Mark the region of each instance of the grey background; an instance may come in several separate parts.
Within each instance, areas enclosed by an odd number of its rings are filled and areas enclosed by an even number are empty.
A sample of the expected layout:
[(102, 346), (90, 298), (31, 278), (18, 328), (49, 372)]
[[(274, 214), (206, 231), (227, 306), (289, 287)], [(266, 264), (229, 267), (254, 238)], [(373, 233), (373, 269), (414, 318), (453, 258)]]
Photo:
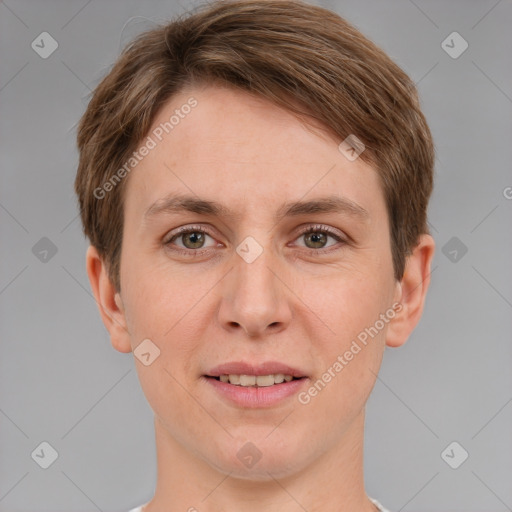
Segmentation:
[[(87, 103), (88, 96), (130, 38), (198, 2), (142, 1), (47, 1), (9, 0), (0, 4), (0, 142), (1, 183), (0, 194), (1, 257), (0, 282), (0, 511), (121, 511), (151, 499), (156, 475), (152, 414), (139, 387), (132, 355), (122, 355), (112, 348), (91, 295), (84, 266), (87, 243), (82, 236), (72, 187), (76, 169), (75, 126)], [(393, 511), (512, 511), (512, 384), (510, 335), (512, 299), (512, 199), (512, 143), (512, 5), (511, 1), (357, 0), (316, 2), (340, 13), (389, 53), (418, 84), (423, 108), (433, 132), (437, 150), (435, 189), (429, 214), (437, 245), (431, 288), (420, 325), (403, 348), (386, 350), (383, 366), (367, 408), (365, 475), (367, 492)], [(42, 31), (48, 31), (60, 46), (51, 56), (43, 60), (30, 46)], [(58, 459), (45, 471), (30, 455), (45, 440), (58, 451)], [(456, 60), (447, 54), (440, 43), (456, 30), (470, 45)], [(455, 440), (470, 454), (458, 469), (452, 469), (440, 455)], [(40, 260), (47, 243), (46, 236), (58, 251)], [(451, 460), (461, 455), (457, 447)]]

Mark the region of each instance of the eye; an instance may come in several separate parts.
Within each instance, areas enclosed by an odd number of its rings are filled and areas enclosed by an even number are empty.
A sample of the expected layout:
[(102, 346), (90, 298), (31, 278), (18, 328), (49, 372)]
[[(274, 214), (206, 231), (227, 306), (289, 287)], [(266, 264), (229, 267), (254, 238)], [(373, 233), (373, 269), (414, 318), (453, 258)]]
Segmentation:
[(310, 226), (302, 230), (298, 239), (304, 238), (306, 247), (313, 250), (313, 252), (322, 252), (320, 250), (331, 247), (337, 244), (326, 245), (329, 237), (338, 242), (346, 243), (343, 237), (336, 231), (326, 226), (318, 225), (314, 226)]
[[(202, 226), (184, 226), (171, 233), (163, 242), (165, 246), (172, 250), (187, 256), (199, 256), (207, 252), (211, 249), (219, 245), (211, 235)], [(327, 226), (319, 225), (313, 225), (305, 228), (301, 231), (297, 239), (304, 238), (306, 244), (301, 246), (310, 249), (311, 254), (318, 254), (324, 252), (330, 252), (332, 247), (338, 245), (335, 243), (327, 245), (329, 237), (342, 245), (347, 243), (341, 233)], [(205, 246), (206, 238), (210, 238), (214, 243), (209, 246)], [(175, 242), (180, 241), (181, 245)]]
[[(215, 241), (203, 228), (195, 226), (185, 227), (179, 228), (177, 233), (171, 235), (171, 237), (164, 241), (164, 245), (171, 247), (174, 250), (171, 246), (176, 245), (178, 252), (187, 253), (194, 253), (194, 252), (205, 248), (204, 245), (207, 237)], [(180, 242), (184, 245), (174, 244), (175, 240), (182, 241)], [(210, 246), (214, 247), (215, 245)]]

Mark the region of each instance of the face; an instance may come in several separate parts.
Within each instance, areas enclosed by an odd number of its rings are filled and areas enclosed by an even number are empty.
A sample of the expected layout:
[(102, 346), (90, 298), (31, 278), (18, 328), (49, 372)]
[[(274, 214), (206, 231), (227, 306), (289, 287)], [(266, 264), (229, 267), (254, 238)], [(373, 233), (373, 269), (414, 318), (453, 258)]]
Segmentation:
[[(261, 99), (229, 89), (208, 87), (183, 90), (161, 110), (149, 134), (157, 143), (130, 173), (125, 192), (120, 303), (131, 350), (148, 338), (161, 352), (148, 367), (136, 360), (140, 383), (161, 428), (172, 440), (216, 469), (246, 477), (283, 476), (312, 464), (317, 456), (335, 448), (361, 417), (382, 358), (393, 303), (399, 299), (399, 284), (394, 280), (386, 205), (376, 172), (359, 158), (351, 161), (337, 148), (341, 141), (306, 126), (289, 113)], [(261, 378), (257, 387), (244, 387), (222, 381), (220, 375), (265, 375), (281, 374), (296, 376), (291, 382)], [(255, 452), (254, 445), (263, 458), (250, 470), (237, 455)], [(157, 129), (177, 111), (182, 114), (169, 133)], [(182, 108), (192, 97), (198, 102), (193, 108)], [(191, 200), (179, 203), (176, 196), (189, 196)]]

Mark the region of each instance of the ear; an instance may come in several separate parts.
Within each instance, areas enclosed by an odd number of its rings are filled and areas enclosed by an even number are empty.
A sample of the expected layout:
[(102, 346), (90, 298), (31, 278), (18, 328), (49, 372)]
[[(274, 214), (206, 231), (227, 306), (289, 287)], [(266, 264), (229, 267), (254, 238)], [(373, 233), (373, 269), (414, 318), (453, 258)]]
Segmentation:
[(397, 291), (395, 298), (400, 305), (395, 310), (397, 315), (389, 322), (386, 337), (386, 345), (390, 347), (399, 347), (405, 343), (418, 323), (422, 315), (427, 292), (430, 284), (431, 264), (435, 249), (435, 242), (429, 234), (422, 234), (413, 252), (407, 257), (403, 279), (397, 285)]
[(120, 294), (115, 289), (108, 275), (106, 266), (99, 254), (96, 248), (91, 245), (88, 249), (86, 255), (86, 269), (95, 299), (99, 309), (102, 320), (110, 335), (111, 343), (114, 348), (120, 352), (126, 353), (131, 352), (131, 344), (126, 322), (125, 314)]

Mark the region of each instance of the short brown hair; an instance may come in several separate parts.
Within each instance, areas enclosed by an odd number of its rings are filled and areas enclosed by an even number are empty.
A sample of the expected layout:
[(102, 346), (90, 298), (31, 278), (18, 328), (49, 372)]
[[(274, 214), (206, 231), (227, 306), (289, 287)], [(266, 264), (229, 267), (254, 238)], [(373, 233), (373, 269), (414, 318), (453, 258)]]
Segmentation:
[(170, 98), (188, 85), (219, 83), (251, 92), (303, 117), (316, 119), (341, 141), (353, 133), (367, 147), (359, 156), (378, 171), (389, 215), (391, 247), (395, 279), (402, 280), (406, 257), (416, 245), (421, 234), (428, 233), (427, 208), (433, 184), (434, 146), (429, 128), (420, 108), (416, 87), (409, 77), (380, 49), (346, 21), (331, 11), (296, 0), (220, 0), (140, 35), (125, 48), (112, 69), (97, 87), (79, 125), (77, 140), (80, 157), (75, 185), (84, 231), (103, 259), (116, 290), (120, 290), (120, 257), (122, 244), (124, 179), (101, 199), (94, 192), (115, 174), (147, 134), (158, 111)]

